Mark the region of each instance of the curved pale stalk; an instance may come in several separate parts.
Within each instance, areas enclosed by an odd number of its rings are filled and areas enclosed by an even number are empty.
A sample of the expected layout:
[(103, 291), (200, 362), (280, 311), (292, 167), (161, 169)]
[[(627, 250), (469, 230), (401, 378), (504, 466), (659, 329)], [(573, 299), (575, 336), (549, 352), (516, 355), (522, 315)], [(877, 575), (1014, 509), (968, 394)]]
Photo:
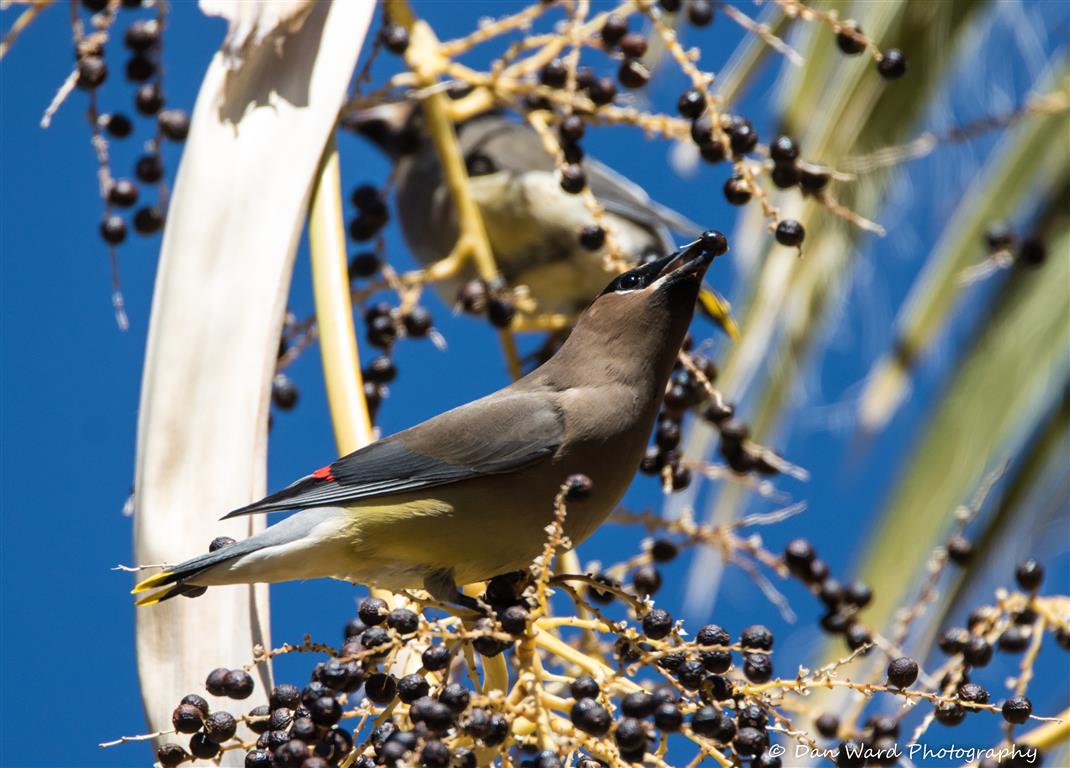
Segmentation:
[[(326, 141), (332, 131), (373, 9), (361, 3), (321, 3), (312, 8), (299, 29), (271, 34), (266, 44), (249, 47), (238, 70), (228, 67), (221, 52), (212, 61), (202, 83), (169, 209), (153, 302), (139, 414), (134, 533), (135, 559), (143, 563), (177, 562), (202, 550), (215, 535), (245, 537), (265, 526), (262, 515), (218, 522), (220, 514), (261, 497), (265, 493), (268, 406), (293, 259), (307, 209), (309, 191)], [(197, 601), (178, 599), (137, 611), (137, 662), (149, 731), (169, 731), (171, 712), (181, 697), (192, 691), (202, 692), (206, 672), (218, 666), (238, 667), (250, 661), (254, 644), (269, 647), (267, 588), (263, 585), (215, 587)], [(271, 671), (260, 664), (261, 675), (250, 706), (265, 700)], [(240, 753), (229, 751), (223, 764), (240, 764)]]
[(325, 383), (335, 439), (339, 455), (345, 455), (369, 444), (373, 438), (372, 422), (367, 407), (354, 327), (346, 253), (346, 240), (343, 213), (338, 151), (333, 133), (327, 145), (311, 201), (309, 216), (309, 238), (316, 317)]
[[(480, 278), (494, 288), (502, 282), (478, 205), (469, 188), (467, 171), (451, 117), (450, 102), (443, 90), (436, 88), (448, 62), (438, 52), (439, 41), (429, 25), (415, 17), (406, 0), (390, 0), (388, 7), (391, 19), (409, 30), (410, 41), (405, 54), (406, 60), (425, 92), (421, 100), (426, 129), (435, 148), (452, 201), (457, 213), (458, 237), (451, 253), (443, 262), (472, 262)], [(521, 378), (522, 369), (512, 330), (504, 329), (498, 332), (509, 373), (513, 379)]]

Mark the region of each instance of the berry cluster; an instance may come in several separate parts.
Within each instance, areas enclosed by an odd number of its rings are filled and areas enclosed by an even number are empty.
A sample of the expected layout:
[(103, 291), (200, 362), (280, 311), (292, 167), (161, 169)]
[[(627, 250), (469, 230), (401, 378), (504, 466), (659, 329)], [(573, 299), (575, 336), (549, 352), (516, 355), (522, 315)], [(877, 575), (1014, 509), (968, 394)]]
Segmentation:
[[(1026, 691), (1028, 666), (1009, 684), (1013, 692), (1000, 702), (970, 674), (993, 660), (989, 638), (1006, 636), (1009, 627), (1023, 628), (1030, 643), (1046, 631), (1070, 651), (1070, 634), (1057, 606), (1066, 598), (1040, 596), (1044, 570), (1034, 559), (1021, 562), (1014, 575), (1022, 592), (1000, 592), (997, 605), (976, 609), (966, 629), (948, 631), (939, 643), (950, 661), (927, 673), (920, 661), (898, 652), (899, 642), (871, 634), (850, 655), (824, 668), (777, 679), (774, 672), (775, 633), (762, 624), (745, 627), (735, 636), (717, 623), (702, 626), (692, 636), (672, 614), (650, 600), (660, 581), (655, 565), (672, 561), (683, 547), (714, 543), (738, 562), (750, 555), (781, 576), (802, 578), (832, 611), (852, 614), (872, 598), (864, 585), (838, 586), (806, 540), (791, 541), (780, 559), (732, 528), (708, 528), (683, 519), (669, 523), (650, 516), (634, 520), (659, 533), (638, 555), (605, 573), (633, 568), (632, 589), (604, 576), (550, 571), (554, 554), (571, 546), (563, 534), (567, 503), (580, 504), (597, 490), (584, 476), (573, 476), (562, 488), (544, 552), (528, 572), (497, 576), (463, 609), (450, 609), (417, 595), (393, 605), (378, 597), (365, 598), (344, 628), (339, 648), (312, 642), (254, 653), (254, 663), (243, 669), (215, 669), (205, 680), (206, 693), (242, 702), (256, 692), (251, 668), (285, 652), (326, 654), (303, 685), (277, 684), (264, 704), (242, 711), (212, 710), (203, 696), (192, 692), (181, 699), (171, 717), (175, 735), (183, 742), (159, 745), (156, 760), (168, 767), (234, 750), (244, 751), (246, 767), (311, 768), (419, 765), (423, 768), (464, 768), (499, 758), (527, 768), (677, 763), (666, 754), (687, 744), (725, 765), (773, 768), (783, 765), (778, 744), (788, 739), (812, 749), (837, 744), (836, 766), (890, 765), (903, 733), (902, 720), (924, 707), (931, 716), (911, 736), (917, 740), (930, 720), (952, 727), (967, 717), (1000, 717), (1010, 729), (1034, 716)], [(859, 712), (815, 712), (808, 693), (821, 688), (846, 688), (871, 699), (893, 697), (918, 706), (899, 707), (895, 716), (875, 714), (858, 725)], [(877, 650), (886, 657), (876, 678), (831, 673)], [(606, 616), (612, 602), (618, 615)]]
[(857, 581), (845, 584), (830, 575), (830, 569), (826, 562), (817, 556), (815, 548), (808, 540), (799, 538), (792, 541), (786, 546), (782, 556), (783, 563), (790, 574), (806, 584), (828, 611), (819, 619), (822, 630), (830, 634), (843, 636), (849, 649), (855, 651), (873, 643), (873, 632), (857, 619), (857, 613), (872, 601), (872, 591), (864, 582)]
[[(382, 351), (362, 369), (365, 398), (369, 414), (374, 421), (381, 403), (389, 394), (388, 385), (397, 377), (397, 368), (391, 355), (398, 337), (437, 339), (430, 311), (412, 301), (403, 300), (401, 306), (395, 307), (385, 302), (365, 303), (369, 296), (388, 284), (396, 285), (396, 276), (383, 257), (385, 243), (381, 236), (381, 230), (389, 220), (389, 210), (380, 190), (367, 183), (355, 187), (350, 197), (357, 214), (349, 222), (349, 236), (361, 245), (374, 238), (375, 244), (355, 253), (349, 261), (348, 272), (354, 301), (364, 303), (363, 315), (367, 343)], [(281, 410), (290, 411), (296, 406), (299, 396), (298, 387), (283, 371), (316, 339), (316, 323), (312, 317), (299, 321), (288, 313), (281, 340), (272, 391), (272, 403)]]
[[(680, 14), (693, 27), (707, 26), (714, 18), (713, 4), (700, 0), (669, 0), (632, 7), (625, 5), (589, 19), (570, 12), (559, 31), (574, 42), (570, 52), (556, 47), (522, 59), (523, 48), (510, 48), (485, 76), (462, 69), (449, 69), (449, 95), (458, 99), (477, 89), (490, 92), (491, 104), (515, 109), (537, 131), (556, 162), (559, 185), (565, 192), (581, 196), (595, 221), (576, 233), (581, 246), (594, 252), (604, 248), (621, 269), (629, 265), (604, 223), (602, 207), (590, 191), (581, 142), (591, 123), (633, 123), (648, 133), (679, 139), (689, 133), (707, 162), (731, 161), (732, 173), (723, 186), (726, 199), (736, 206), (759, 200), (779, 244), (799, 248), (805, 237), (804, 225), (793, 219), (782, 219), (756, 178), (768, 169), (766, 162), (754, 162), (767, 153), (772, 156), (776, 187), (802, 186), (804, 193), (816, 195), (834, 214), (860, 221), (849, 211), (821, 194), (831, 174), (816, 164), (798, 162), (798, 148), (784, 136), (770, 149), (760, 145), (756, 126), (745, 116), (723, 113), (720, 99), (708, 90), (714, 75), (699, 70), (673, 30), (673, 15)], [(683, 120), (641, 112), (621, 105), (618, 91), (643, 88), (650, 78), (647, 59), (653, 42), (632, 23), (636, 15), (646, 21), (658, 45), (662, 45), (693, 84), (678, 100), (677, 108)], [(842, 50), (852, 54), (870, 48), (884, 76), (902, 75), (904, 58), (896, 48), (881, 53), (853, 21), (841, 23), (792, 0), (784, 10), (806, 21), (820, 20), (833, 23)], [(510, 328), (516, 312), (506, 287), (473, 282), (463, 288), (457, 302), (468, 312), (486, 313), (497, 327)], [(441, 46), (448, 57), (456, 57), (479, 43), (527, 26), (554, 3), (545, 3), (518, 14), (484, 24), (476, 35)], [(398, 54), (411, 54), (406, 28), (388, 19), (378, 35), (378, 44)], [(615, 78), (581, 60), (587, 50), (600, 52), (617, 69)], [(495, 172), (490, 159), (476, 155), (466, 158), (469, 177)], [(354, 220), (355, 236), (371, 237), (375, 224), (362, 215)], [(739, 10), (725, 5), (726, 16), (749, 26)], [(467, 100), (481, 105), (470, 117), (489, 106), (486, 100)], [(417, 135), (404, 143), (418, 144)]]
[[(127, 219), (122, 212), (145, 202), (141, 185), (158, 186), (157, 201), (137, 207), (130, 220), (135, 231), (142, 235), (155, 235), (163, 228), (168, 194), (161, 151), (164, 140), (180, 142), (186, 138), (190, 125), (188, 116), (183, 110), (165, 108), (161, 52), (167, 10), (165, 3), (154, 3), (154, 16), (131, 20), (123, 30), (122, 41), (128, 55), (124, 69), (125, 79), (134, 86), (133, 99), (134, 115), (152, 123), (152, 134), (145, 143), (145, 149), (133, 165), (133, 178), (113, 175), (108, 139), (125, 140), (135, 132), (135, 120), (122, 111), (101, 112), (100, 107), (100, 89), (109, 76), (106, 54), (110, 31), (119, 19), (120, 7), (128, 12), (142, 8), (141, 0), (125, 0), (120, 5), (102, 0), (82, 0), (81, 7), (90, 14), (89, 20), (92, 32), (86, 33), (81, 15), (76, 13), (73, 24), (75, 41), (76, 86), (88, 94), (89, 106), (87, 113), (99, 162), (100, 189), (105, 211), (99, 229), (101, 237), (108, 246), (114, 248), (125, 241), (128, 231)], [(113, 252), (113, 279), (117, 314), (121, 325), (125, 326), (116, 262)]]
[(817, 21), (828, 26), (834, 32), (836, 45), (842, 54), (849, 56), (856, 56), (870, 50), (878, 73), (883, 79), (896, 80), (906, 74), (906, 57), (899, 48), (891, 48), (881, 51), (877, 44), (865, 35), (860, 24), (852, 19), (841, 20), (835, 10), (826, 11), (806, 5), (798, 0), (781, 0), (780, 4), (787, 15), (809, 21)]

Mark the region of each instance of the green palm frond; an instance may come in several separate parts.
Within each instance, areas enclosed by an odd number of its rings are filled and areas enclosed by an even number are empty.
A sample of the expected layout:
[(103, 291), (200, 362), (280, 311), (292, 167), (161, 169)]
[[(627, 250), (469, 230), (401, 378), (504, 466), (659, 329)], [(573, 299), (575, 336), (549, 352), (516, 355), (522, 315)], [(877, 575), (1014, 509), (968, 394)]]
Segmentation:
[[(1070, 224), (1065, 218), (1051, 240), (1051, 261), (1038, 270), (1016, 269), (989, 314), (974, 344), (955, 372), (928, 423), (926, 431), (911, 452), (912, 458), (895, 484), (895, 493), (862, 551), (868, 553), (859, 575), (874, 587), (875, 599), (866, 614), (866, 622), (878, 627), (886, 625), (895, 610), (908, 596), (914, 584), (902, 575), (923, 573), (926, 559), (948, 529), (954, 508), (965, 500), (989, 468), (1015, 455), (1062, 401), (1070, 381), (1070, 305), (1067, 301), (1067, 287), (1070, 283)], [(1020, 468), (1002, 503), (1003, 514), (994, 516), (982, 541), (993, 539), (1006, 523), (1006, 514), (1017, 507), (1016, 500), (1029, 491), (1025, 481), (1036, 481), (1036, 471), (1029, 462)], [(1042, 457), (1048, 443), (1042, 440), (1039, 444)]]
[[(1062, 112), (1034, 116), (1007, 135), (993, 160), (962, 200), (901, 310), (896, 352), (888, 355), (874, 366), (860, 404), (860, 426), (867, 431), (878, 430), (885, 425), (905, 396), (911, 371), (918, 358), (932, 343), (946, 323), (962, 287), (961, 273), (977, 256), (984, 231), (990, 222), (1013, 212), (1024, 199), (1049, 196), (1056, 185), (1061, 184), (1070, 170), (1070, 144), (1065, 140), (1070, 133), (1070, 112)], [(1056, 66), (1053, 78), (1042, 86), (1042, 94), (1055, 89), (1070, 90), (1070, 62), (1064, 60)]]
[[(805, 158), (836, 168), (853, 155), (906, 140), (950, 68), (957, 44), (983, 5), (973, 0), (927, 4), (890, 2), (865, 4), (860, 21), (866, 33), (886, 46), (899, 44), (907, 50), (913, 71), (923, 73), (907, 87), (893, 87), (876, 76), (869, 61), (842, 59), (829, 28), (810, 24), (801, 47), (807, 63), (786, 77), (783, 124), (787, 133), (798, 136)], [(742, 338), (728, 353), (718, 384), (730, 399), (738, 401), (746, 395), (752, 432), (761, 441), (776, 427), (805, 362), (822, 336), (826, 320), (839, 302), (852, 271), (862, 229), (836, 218), (817, 201), (790, 192), (776, 199), (784, 215), (800, 219), (808, 231), (803, 259), (771, 242), (759, 217), (749, 216), (737, 241), (765, 243), (756, 260), (760, 266), (743, 301)], [(834, 190), (841, 203), (869, 219), (876, 215), (882, 205), (890, 173), (882, 169)], [(693, 562), (688, 599), (691, 609), (709, 608), (717, 582), (709, 577), (710, 559), (699, 557)], [(713, 499), (709, 517), (722, 525), (735, 519), (747, 495), (730, 486)], [(699, 427), (691, 434), (686, 450), (690, 457), (707, 456), (715, 437), (711, 429)], [(670, 515), (695, 502), (693, 495), (670, 501)], [(770, 376), (755, 376), (767, 361), (774, 361)]]

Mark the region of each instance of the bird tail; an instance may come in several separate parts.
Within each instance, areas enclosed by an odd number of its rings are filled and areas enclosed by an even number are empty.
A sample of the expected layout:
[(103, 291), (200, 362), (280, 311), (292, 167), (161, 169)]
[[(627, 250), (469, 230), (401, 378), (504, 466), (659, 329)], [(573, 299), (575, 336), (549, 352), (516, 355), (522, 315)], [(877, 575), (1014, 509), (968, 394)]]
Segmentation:
[(732, 341), (738, 341), (739, 335), (739, 328), (731, 313), (731, 306), (728, 301), (714, 290), (705, 285), (701, 287), (698, 305), (700, 309), (705, 316), (724, 331)]
[(130, 593), (137, 594), (161, 587), (170, 586), (170, 588), (148, 594), (138, 599), (134, 605), (141, 606), (152, 605), (199, 589), (201, 587), (186, 582), (214, 566), (233, 560), (251, 551), (248, 546), (254, 537), (225, 546), (215, 551), (188, 560), (167, 570), (159, 572), (137, 583)]
[[(139, 582), (132, 590), (132, 595), (167, 586), (136, 600), (138, 606), (152, 605), (182, 595), (197, 595), (207, 586), (244, 583), (272, 582), (328, 576), (345, 565), (332, 556), (331, 543), (344, 542), (346, 514), (341, 508), (317, 508), (297, 513), (253, 536), (170, 567)], [(310, 550), (318, 551), (310, 556)]]

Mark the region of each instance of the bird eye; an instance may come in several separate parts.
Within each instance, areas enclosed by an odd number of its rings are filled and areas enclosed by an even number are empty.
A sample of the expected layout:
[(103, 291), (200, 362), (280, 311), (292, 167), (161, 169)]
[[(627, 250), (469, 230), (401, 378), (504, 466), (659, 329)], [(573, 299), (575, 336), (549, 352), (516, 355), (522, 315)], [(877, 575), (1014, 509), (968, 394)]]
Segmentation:
[(641, 287), (642, 281), (640, 275), (634, 272), (623, 274), (619, 279), (619, 290), (633, 290)]
[(493, 161), (486, 155), (476, 152), (469, 155), (466, 159), (466, 169), (469, 177), (473, 177), (495, 173), (497, 169)]

